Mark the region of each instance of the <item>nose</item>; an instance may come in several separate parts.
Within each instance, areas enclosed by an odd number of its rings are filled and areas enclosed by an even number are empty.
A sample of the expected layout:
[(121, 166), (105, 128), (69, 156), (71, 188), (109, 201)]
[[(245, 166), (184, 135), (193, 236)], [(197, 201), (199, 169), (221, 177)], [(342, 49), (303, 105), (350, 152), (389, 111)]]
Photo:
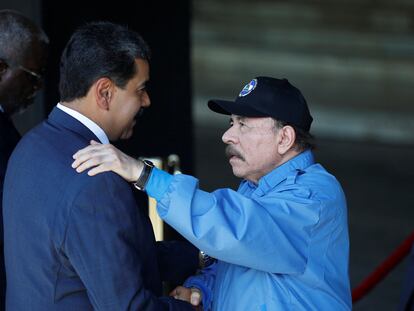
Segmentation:
[(232, 125), (227, 131), (226, 130), (222, 136), (222, 141), (226, 144), (233, 144), (237, 143), (237, 138), (234, 132), (234, 127)]

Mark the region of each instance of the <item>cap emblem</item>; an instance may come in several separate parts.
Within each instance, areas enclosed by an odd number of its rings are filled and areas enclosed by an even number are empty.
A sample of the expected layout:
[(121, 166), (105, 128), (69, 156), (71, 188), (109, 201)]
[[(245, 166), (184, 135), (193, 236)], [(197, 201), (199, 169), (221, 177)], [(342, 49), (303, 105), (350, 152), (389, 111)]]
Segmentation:
[(257, 85), (257, 79), (253, 79), (246, 85), (244, 87), (239, 94), (239, 97), (243, 97), (249, 94), (254, 90)]

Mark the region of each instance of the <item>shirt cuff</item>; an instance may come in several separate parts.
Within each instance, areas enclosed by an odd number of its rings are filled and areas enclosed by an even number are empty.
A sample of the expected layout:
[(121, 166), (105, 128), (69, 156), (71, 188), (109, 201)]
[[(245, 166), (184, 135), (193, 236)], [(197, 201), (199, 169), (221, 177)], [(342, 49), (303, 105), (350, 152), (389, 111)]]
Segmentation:
[(160, 201), (161, 199), (167, 191), (167, 190), (169, 186), (172, 181), (173, 177), (172, 175), (166, 172), (155, 167), (152, 170), (151, 174), (145, 189), (148, 195), (153, 198), (157, 201)]

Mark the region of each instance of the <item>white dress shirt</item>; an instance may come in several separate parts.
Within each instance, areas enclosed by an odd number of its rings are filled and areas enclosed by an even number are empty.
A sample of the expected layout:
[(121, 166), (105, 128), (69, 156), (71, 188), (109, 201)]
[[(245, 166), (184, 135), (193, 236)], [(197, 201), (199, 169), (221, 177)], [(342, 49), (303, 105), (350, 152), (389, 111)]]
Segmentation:
[(76, 119), (84, 125), (95, 134), (95, 136), (99, 139), (102, 144), (109, 144), (109, 140), (103, 129), (90, 119), (83, 115), (77, 111), (67, 107), (59, 103), (55, 106), (71, 116)]

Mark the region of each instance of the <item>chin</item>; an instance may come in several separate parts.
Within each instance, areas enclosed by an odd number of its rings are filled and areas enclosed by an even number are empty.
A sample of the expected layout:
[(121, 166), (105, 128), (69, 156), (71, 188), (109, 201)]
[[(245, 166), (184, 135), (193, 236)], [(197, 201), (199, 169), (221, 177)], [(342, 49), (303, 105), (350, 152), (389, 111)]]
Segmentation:
[(123, 133), (120, 137), (121, 140), (126, 140), (131, 138), (133, 134), (133, 131), (129, 131), (128, 133), (124, 134)]
[(236, 169), (233, 165), (232, 168), (233, 175), (239, 178), (243, 178), (244, 176), (245, 175), (241, 172), (237, 170), (237, 167)]

